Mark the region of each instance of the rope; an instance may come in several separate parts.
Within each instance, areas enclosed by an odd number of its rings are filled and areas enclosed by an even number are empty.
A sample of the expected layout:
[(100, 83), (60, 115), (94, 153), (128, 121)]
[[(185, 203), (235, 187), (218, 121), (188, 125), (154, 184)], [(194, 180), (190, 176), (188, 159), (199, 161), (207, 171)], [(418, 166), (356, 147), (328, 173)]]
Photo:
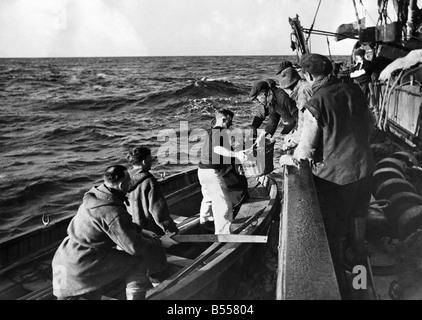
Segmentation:
[(382, 7), (378, 9), (379, 15), (379, 16), (377, 24), (378, 26), (378, 22), (382, 22), (381, 23), (384, 21), (386, 25), (387, 23), (387, 19), (389, 19), (391, 23), (391, 19), (388, 14), (388, 0), (383, 0)]
[(378, 128), (381, 129), (382, 129), (382, 122), (384, 114), (384, 111), (386, 103), (385, 102), (388, 91), (389, 86), (391, 81), (391, 77), (390, 77), (387, 82), (386, 86), (384, 90), (384, 94), (381, 93), (381, 102), (380, 111), (380, 115), (378, 123)]
[[(389, 86), (391, 82), (392, 78), (392, 77), (389, 78), (385, 89), (384, 94), (382, 97), (382, 101), (381, 105), (380, 116), (378, 126), (379, 129), (386, 130), (387, 123), (388, 119), (388, 115), (389, 105), (388, 103), (390, 99), (390, 97), (393, 91), (397, 86), (397, 84), (402, 76), (403, 72), (403, 70), (401, 70), (398, 76), (395, 80), (393, 84)], [(388, 108), (386, 108), (387, 106), (388, 104)]]
[(363, 0), (360, 0), (360, 4), (362, 7), (364, 11), (364, 16), (368, 16), (375, 25), (376, 23), (367, 10), (365, 6), (362, 1)]
[(385, 101), (386, 108), (388, 106), (385, 111), (385, 115), (383, 127), (383, 130), (386, 131), (387, 124), (388, 118), (388, 113), (390, 106), (390, 104), (388, 104), (391, 95), (393, 91), (397, 86), (397, 84), (401, 78), (402, 74), (403, 74), (403, 70), (401, 70), (400, 73), (396, 79), (394, 83), (391, 87), (386, 100)]
[(382, 199), (380, 200), (375, 200), (370, 202), (368, 208), (369, 210), (369, 208), (374, 210), (378, 210), (378, 211), (389, 207), (391, 204), (390, 200)]

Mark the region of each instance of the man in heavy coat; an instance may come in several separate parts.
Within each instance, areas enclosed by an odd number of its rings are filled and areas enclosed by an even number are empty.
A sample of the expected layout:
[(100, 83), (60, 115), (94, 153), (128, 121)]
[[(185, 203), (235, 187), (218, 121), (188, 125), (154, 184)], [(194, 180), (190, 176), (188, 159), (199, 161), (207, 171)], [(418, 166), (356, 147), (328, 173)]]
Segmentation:
[(95, 186), (84, 195), (83, 202), (70, 223), (67, 231), (68, 235), (63, 241), (57, 250), (52, 262), (53, 272), (53, 293), (59, 300), (84, 298), (89, 299), (100, 299), (103, 287), (118, 280), (123, 280), (126, 284), (126, 295), (128, 300), (143, 299), (149, 284), (146, 274), (148, 266), (149, 256), (162, 247), (169, 247), (178, 243), (170, 238), (172, 234), (167, 234), (160, 238), (145, 238), (141, 232), (141, 228), (132, 222), (132, 218), (125, 208), (126, 196), (130, 183), (130, 176), (125, 166), (115, 165), (107, 168), (104, 175), (104, 183), (99, 186)]
[[(294, 165), (304, 159), (310, 159), (318, 198), (337, 277), (341, 280), (345, 261), (344, 252), (344, 246), (346, 238), (350, 239), (353, 256), (351, 263), (356, 264), (366, 263), (365, 232), (366, 220), (371, 194), (372, 175), (375, 167), (369, 141), (370, 132), (375, 127), (375, 122), (364, 95), (357, 84), (342, 83), (332, 75), (333, 67), (331, 62), (327, 57), (317, 54), (306, 54), (301, 57), (300, 65), (306, 79), (312, 86), (313, 97), (305, 104), (304, 121), (304, 129), (301, 134), (300, 141), (292, 156), (285, 155), (281, 157), (280, 163), (284, 165)], [(343, 298), (346, 293), (342, 292)]]

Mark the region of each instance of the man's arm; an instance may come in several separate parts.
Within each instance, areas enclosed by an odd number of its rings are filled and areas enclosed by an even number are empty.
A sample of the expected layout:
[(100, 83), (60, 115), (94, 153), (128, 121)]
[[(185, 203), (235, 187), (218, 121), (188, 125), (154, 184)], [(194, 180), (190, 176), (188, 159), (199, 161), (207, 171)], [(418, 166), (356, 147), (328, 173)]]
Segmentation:
[(265, 132), (272, 136), (276, 131), (281, 117), (279, 113), (274, 110), (274, 108), (271, 108), (271, 110), (269, 114), (269, 120), (267, 125), (265, 128)]
[(242, 151), (236, 151), (230, 150), (222, 146), (215, 146), (214, 149), (213, 149), (215, 153), (221, 155), (225, 157), (232, 158), (236, 158), (240, 160), (241, 161), (243, 161), (244, 152)]
[(164, 233), (167, 231), (174, 232), (178, 232), (178, 229), (174, 221), (171, 217), (169, 208), (166, 200), (163, 194), (159, 185), (154, 185), (149, 192), (148, 196), (149, 206), (149, 210), (156, 224), (162, 229)]
[(315, 150), (317, 146), (318, 141), (321, 129), (316, 118), (306, 109), (304, 112), (304, 124), (299, 143), (297, 147), (294, 152), (293, 157), (297, 162), (303, 159), (312, 159)]
[(366, 60), (362, 63), (362, 66), (360, 70), (356, 70), (350, 74), (351, 79), (352, 78), (355, 78), (365, 74), (371, 75), (373, 71), (373, 66), (371, 62)]
[(132, 222), (132, 219), (129, 213), (122, 210), (120, 211), (114, 219), (114, 220), (110, 222), (106, 231), (107, 234), (113, 242), (114, 242), (122, 249), (126, 252), (131, 255), (140, 255), (145, 254), (146, 250), (152, 246), (161, 246), (161, 242), (158, 237), (157, 239), (146, 238), (141, 234), (141, 230), (138, 225)]
[(280, 126), (281, 128), (281, 134), (286, 134), (292, 131), (293, 128), (295, 128), (297, 120), (297, 109), (295, 101), (289, 97), (286, 93), (281, 94), (279, 93), (273, 107), (270, 112), (270, 119), (265, 131), (270, 134), (273, 135), (277, 129), (278, 123), (281, 122)]
[(350, 72), (350, 77), (352, 78), (356, 78), (360, 76), (365, 74), (367, 72), (363, 69), (359, 70), (357, 70), (351, 73)]
[(265, 119), (267, 115), (266, 108), (265, 110), (264, 106), (260, 105), (256, 110), (253, 120), (251, 125), (255, 128), (258, 129), (261, 125)]

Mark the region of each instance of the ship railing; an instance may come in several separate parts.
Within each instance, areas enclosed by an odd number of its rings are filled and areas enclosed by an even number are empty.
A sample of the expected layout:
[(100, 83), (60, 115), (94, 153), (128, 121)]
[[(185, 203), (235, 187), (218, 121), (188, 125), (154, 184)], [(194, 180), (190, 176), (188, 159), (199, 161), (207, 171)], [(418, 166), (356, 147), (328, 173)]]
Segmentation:
[(283, 200), (280, 219), (276, 300), (340, 300), (340, 293), (329, 248), (328, 242), (321, 214), (310, 167), (308, 161), (302, 161), (299, 168), (286, 166), (273, 174), (277, 182)]

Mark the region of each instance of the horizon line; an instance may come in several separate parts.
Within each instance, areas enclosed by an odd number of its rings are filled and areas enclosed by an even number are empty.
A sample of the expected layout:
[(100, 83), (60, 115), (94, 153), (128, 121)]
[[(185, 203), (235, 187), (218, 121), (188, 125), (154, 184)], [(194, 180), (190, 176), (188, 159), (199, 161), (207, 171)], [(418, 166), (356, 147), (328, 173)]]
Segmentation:
[[(53, 59), (90, 58), (151, 58), (182, 57), (269, 57), (292, 56), (297, 56), (293, 53), (291, 54), (264, 54), (260, 55), (256, 54), (249, 54), (251, 55), (246, 54), (240, 55), (241, 54), (231, 55), (142, 55), (136, 56), (132, 55), (100, 56), (39, 56), (41, 57), (35, 56), (18, 56), (10, 57), (12, 56), (4, 57), (0, 57), (0, 59), (49, 59), (49, 58)], [(350, 56), (350, 54), (333, 54), (330, 56)]]

